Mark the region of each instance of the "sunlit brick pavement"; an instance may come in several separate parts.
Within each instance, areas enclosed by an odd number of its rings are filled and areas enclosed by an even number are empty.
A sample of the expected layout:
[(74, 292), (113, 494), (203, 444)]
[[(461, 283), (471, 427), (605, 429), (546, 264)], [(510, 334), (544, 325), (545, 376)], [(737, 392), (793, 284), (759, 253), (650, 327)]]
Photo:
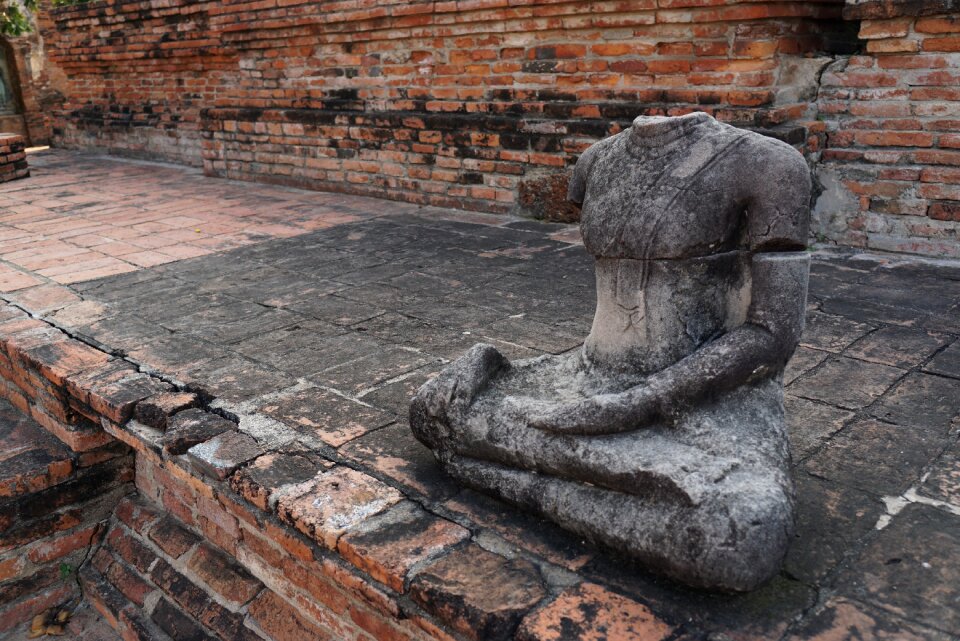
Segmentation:
[[(593, 309), (592, 263), (569, 230), (532, 222), (448, 214), (395, 203), (205, 179), (190, 170), (59, 154), (33, 164), (38, 176), (0, 193), (0, 202), (20, 201), (24, 209), (2, 216), (5, 233), (92, 256), (50, 268), (3, 243), (8, 299), (91, 343), (206, 396), (212, 406), (235, 416), (265, 450), (280, 451), (294, 444), (367, 472), (439, 516), (467, 526), (474, 540), (499, 539), (559, 573), (542, 580), (589, 581), (646, 604), (676, 639), (848, 639), (951, 639), (960, 633), (960, 266), (919, 264), (890, 258), (816, 256), (813, 270), (807, 331), (785, 377), (798, 500), (798, 533), (781, 576), (753, 595), (716, 597), (693, 593), (658, 580), (555, 528), (458, 487), (440, 473), (426, 450), (413, 440), (405, 421), (409, 395), (430, 375), (477, 340), (494, 342), (512, 358), (573, 350), (587, 332)], [(163, 265), (143, 268), (128, 258), (148, 252), (164, 255)], [(138, 251), (114, 257), (96, 247), (138, 242)], [(175, 257), (179, 245), (208, 255)], [(88, 247), (76, 243), (83, 237), (110, 239)], [(120, 199), (124, 215), (110, 209)]]

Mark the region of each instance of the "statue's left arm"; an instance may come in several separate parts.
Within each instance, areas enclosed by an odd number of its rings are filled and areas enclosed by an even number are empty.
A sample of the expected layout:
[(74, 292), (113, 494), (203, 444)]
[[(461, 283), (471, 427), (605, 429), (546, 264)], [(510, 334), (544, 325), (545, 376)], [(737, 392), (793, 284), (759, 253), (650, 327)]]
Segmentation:
[(809, 226), (810, 175), (803, 158), (795, 152), (772, 146), (773, 157), (758, 174), (747, 179), (756, 193), (747, 198), (746, 211), (752, 261), (751, 270), (751, 300), (745, 323), (704, 345), (685, 358), (653, 375), (643, 384), (617, 394), (601, 394), (580, 402), (541, 406), (528, 421), (531, 426), (551, 432), (587, 435), (611, 434), (641, 429), (659, 419), (668, 421), (670, 416), (748, 382), (779, 374), (797, 346), (803, 329), (810, 258), (805, 250)]

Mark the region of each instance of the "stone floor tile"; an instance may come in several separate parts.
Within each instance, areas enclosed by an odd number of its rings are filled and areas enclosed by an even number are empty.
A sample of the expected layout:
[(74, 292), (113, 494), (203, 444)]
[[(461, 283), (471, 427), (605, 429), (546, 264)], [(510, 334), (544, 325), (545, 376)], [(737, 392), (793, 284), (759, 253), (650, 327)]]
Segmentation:
[(383, 346), (376, 353), (326, 369), (308, 377), (312, 381), (353, 395), (382, 383), (428, 364), (439, 362), (436, 357), (411, 348)]
[(364, 522), (341, 537), (337, 546), (338, 551), (354, 565), (368, 573), (375, 579), (400, 593), (405, 592), (405, 579), (413, 567), (430, 559), (470, 537), (470, 531), (450, 521), (442, 519), (428, 513), (414, 503), (405, 501)]
[(410, 587), (411, 597), (428, 612), (437, 616), (459, 633), (477, 641), (502, 641), (511, 638), (525, 614), (547, 595), (537, 569), (529, 562), (518, 558), (510, 560), (490, 552), (474, 544), (468, 546), (455, 551), (427, 566), (413, 580)]
[(840, 356), (829, 359), (814, 372), (798, 380), (788, 387), (789, 392), (798, 396), (853, 410), (859, 409), (874, 402), (903, 375), (906, 371), (884, 365), (868, 363)]
[(845, 486), (880, 495), (898, 495), (918, 482), (924, 468), (932, 462), (949, 442), (949, 438), (945, 432), (920, 425), (899, 425), (873, 420), (860, 420), (849, 425), (832, 439), (829, 447), (822, 450), (802, 464), (801, 468), (816, 476), (838, 482)]
[(787, 365), (784, 372), (784, 384), (788, 385), (814, 368), (829, 357), (831, 353), (806, 347), (801, 345), (796, 350)]
[(319, 474), (315, 478), (300, 485), (299, 489), (284, 493), (279, 498), (277, 506), (279, 517), (329, 549), (335, 549), (338, 539), (351, 528), (358, 526), (367, 519), (387, 509), (404, 498), (400, 492), (370, 476), (346, 467), (341, 466)]
[(914, 372), (908, 375), (885, 397), (881, 403), (870, 410), (872, 414), (884, 420), (907, 425), (923, 425), (945, 430), (953, 419), (960, 415), (960, 381), (935, 375)]
[(243, 433), (235, 431), (226, 431), (204, 442), (191, 447), (186, 453), (192, 467), (199, 472), (203, 473), (220, 480), (224, 480), (229, 476), (241, 465), (261, 455), (263, 451), (253, 438)]
[(610, 591), (597, 584), (585, 583), (560, 594), (553, 602), (525, 618), (517, 634), (518, 641), (566, 641), (572, 639), (580, 639), (584, 641), (600, 641), (614, 638), (618, 641), (661, 641), (673, 635), (674, 629), (660, 619), (644, 605)]
[(854, 412), (840, 409), (820, 402), (812, 401), (786, 393), (784, 400), (791, 451), (794, 461), (798, 461), (806, 457), (823, 444), (849, 420), (854, 416)]
[(954, 378), (960, 379), (960, 341), (959, 339), (937, 355), (924, 367), (924, 371)]
[(300, 431), (320, 439), (334, 447), (339, 447), (345, 443), (371, 431), (388, 425), (396, 420), (393, 415), (318, 388), (308, 388), (292, 392), (286, 392), (272, 396), (266, 404), (260, 405), (257, 411), (274, 418)]
[(824, 608), (812, 616), (807, 618), (788, 635), (784, 641), (887, 641), (949, 641), (955, 637), (908, 621), (886, 611), (842, 598), (832, 598), (826, 603)]
[(46, 314), (80, 301), (79, 296), (65, 286), (54, 284), (44, 284), (20, 290), (8, 294), (7, 299), (16, 302), (35, 313)]
[(289, 303), (285, 308), (317, 319), (343, 326), (351, 325), (377, 316), (385, 312), (385, 310), (367, 302), (359, 302), (331, 294), (326, 296), (305, 299)]
[(242, 402), (292, 386), (297, 381), (293, 376), (243, 358), (227, 358), (199, 364), (187, 370), (187, 378), (193, 378), (193, 388), (200, 389), (209, 396), (233, 402)]
[(919, 489), (919, 493), (934, 499), (946, 502), (960, 509), (960, 443), (954, 441), (950, 446), (933, 465)]
[(904, 508), (837, 580), (837, 593), (877, 607), (925, 626), (955, 635), (960, 633), (960, 581), (956, 560), (960, 555), (960, 516), (926, 505), (912, 504)]
[(909, 369), (927, 360), (935, 351), (948, 342), (948, 338), (944, 335), (918, 329), (894, 326), (881, 328), (859, 340), (846, 351), (846, 355), (865, 361)]
[(785, 561), (785, 570), (792, 576), (810, 584), (816, 584), (840, 563), (844, 556), (852, 551), (860, 540), (872, 530), (880, 517), (885, 511), (883, 501), (876, 496), (799, 472), (796, 476), (796, 534)]
[(805, 328), (800, 342), (802, 346), (819, 350), (838, 353), (855, 341), (875, 329), (876, 325), (854, 321), (844, 317), (814, 312), (807, 316)]

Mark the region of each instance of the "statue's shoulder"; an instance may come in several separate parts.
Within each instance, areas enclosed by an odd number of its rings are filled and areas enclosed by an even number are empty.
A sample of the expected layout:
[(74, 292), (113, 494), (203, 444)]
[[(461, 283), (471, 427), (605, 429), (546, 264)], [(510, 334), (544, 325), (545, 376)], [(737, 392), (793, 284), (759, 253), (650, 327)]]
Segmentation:
[(586, 149), (577, 160), (568, 187), (568, 200), (582, 205), (585, 196), (588, 178), (591, 170), (598, 158), (604, 157), (623, 147), (618, 143), (622, 142), (623, 137), (627, 135), (628, 131), (623, 131), (598, 141)]

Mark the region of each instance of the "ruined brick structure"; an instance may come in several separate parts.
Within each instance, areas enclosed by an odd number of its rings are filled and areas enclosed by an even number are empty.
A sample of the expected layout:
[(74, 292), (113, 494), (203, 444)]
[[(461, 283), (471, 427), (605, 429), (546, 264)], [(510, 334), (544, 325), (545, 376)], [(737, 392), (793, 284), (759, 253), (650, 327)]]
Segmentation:
[(0, 183), (30, 176), (25, 150), (25, 142), (22, 136), (15, 134), (0, 133)]
[(958, 30), (954, 0), (823, 2), (717, 2), (713, 0), (655, 0), (584, 2), (482, 0), (448, 1), (228, 3), (205, 1), (102, 0), (41, 15), (41, 30), (63, 103), (50, 111), (57, 144), (202, 165), (209, 175), (265, 181), (491, 212), (519, 211), (562, 221), (577, 218), (562, 197), (566, 170), (589, 143), (617, 131), (638, 114), (678, 114), (699, 108), (736, 125), (766, 130), (805, 149), (827, 193), (817, 210), (816, 238), (854, 246), (960, 257), (957, 233)]

